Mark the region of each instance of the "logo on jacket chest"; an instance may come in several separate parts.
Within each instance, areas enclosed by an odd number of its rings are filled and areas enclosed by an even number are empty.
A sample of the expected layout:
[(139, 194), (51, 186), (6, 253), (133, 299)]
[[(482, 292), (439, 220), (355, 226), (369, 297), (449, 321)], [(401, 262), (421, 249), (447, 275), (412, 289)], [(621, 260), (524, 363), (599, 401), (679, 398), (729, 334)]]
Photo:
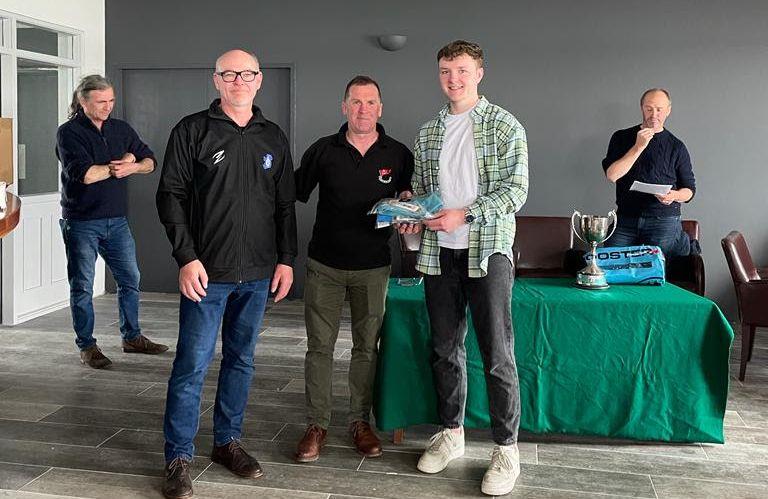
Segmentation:
[(267, 170), (271, 169), (272, 165), (273, 157), (271, 154), (267, 153), (262, 158), (262, 169)]
[(392, 169), (388, 167), (383, 167), (378, 169), (378, 181), (384, 184), (390, 184), (392, 180)]
[(225, 152), (224, 150), (220, 150), (212, 155), (213, 163), (214, 166), (225, 159)]

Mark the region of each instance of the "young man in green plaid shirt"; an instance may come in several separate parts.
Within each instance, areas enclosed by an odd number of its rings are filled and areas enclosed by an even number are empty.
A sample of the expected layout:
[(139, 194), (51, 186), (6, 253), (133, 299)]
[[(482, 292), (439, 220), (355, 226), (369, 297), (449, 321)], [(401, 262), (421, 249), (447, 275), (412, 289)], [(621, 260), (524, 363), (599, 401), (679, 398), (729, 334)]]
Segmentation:
[[(432, 333), (434, 378), (438, 399), (438, 412), (444, 429), (433, 436), (418, 463), (418, 470), (427, 473), (439, 473), (454, 459), (464, 455), (463, 421), (466, 398), (466, 306), (470, 308), (484, 364), (493, 437), (495, 443), (490, 466), (483, 479), (482, 492), (491, 495), (504, 495), (512, 490), (520, 470), (517, 442), (520, 413), (519, 385), (514, 355), (511, 310), (511, 292), (513, 283), (512, 248), (515, 232), (515, 214), (526, 201), (528, 186), (527, 144), (524, 128), (513, 115), (478, 95), (478, 86), (484, 74), (482, 49), (477, 44), (459, 40), (442, 48), (437, 55), (440, 85), (449, 102), (436, 117), (421, 127), (414, 148), (415, 163), (412, 187), (416, 195), (439, 190), (445, 206), (434, 219), (425, 221), (417, 267), (425, 276), (425, 292)], [(419, 227), (401, 227), (401, 233), (417, 232)]]

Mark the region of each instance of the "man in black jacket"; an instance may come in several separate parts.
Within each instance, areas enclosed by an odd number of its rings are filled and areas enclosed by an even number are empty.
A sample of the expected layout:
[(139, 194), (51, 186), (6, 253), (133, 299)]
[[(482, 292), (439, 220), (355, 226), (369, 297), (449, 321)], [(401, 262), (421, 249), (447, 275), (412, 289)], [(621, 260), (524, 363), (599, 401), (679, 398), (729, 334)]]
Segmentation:
[(293, 166), (287, 138), (277, 125), (265, 119), (253, 101), (263, 79), (255, 55), (239, 50), (231, 50), (218, 58), (213, 80), (220, 96), (207, 110), (183, 118), (171, 132), (157, 195), (158, 213), (173, 247), (173, 255), (179, 265), (180, 323), (176, 357), (169, 382), (164, 423), (166, 468), (165, 497), (175, 498), (192, 496), (189, 468), (194, 452), (193, 441), (198, 427), (201, 392), (206, 371), (215, 351), (216, 340), (222, 319), (222, 356), (214, 413), (214, 447), (210, 458), (241, 477), (258, 478), (263, 474), (259, 463), (240, 446), (241, 427), (253, 372), (253, 355), (269, 291), (275, 293), (276, 303), (287, 295), (293, 280), (292, 266), (297, 252)]
[(58, 128), (56, 153), (62, 165), (62, 217), (60, 224), (66, 250), (72, 319), (82, 363), (96, 369), (109, 367), (112, 363), (100, 350), (93, 335), (95, 319), (92, 298), (96, 259), (99, 253), (110, 268), (117, 284), (119, 322), (124, 352), (158, 354), (168, 350), (167, 346), (152, 342), (141, 334), (139, 323), (139, 287), (140, 275), (135, 252), (135, 244), (127, 219), (127, 179), (130, 175), (151, 173), (155, 166), (154, 154), (128, 123), (110, 117), (115, 101), (112, 85), (104, 76), (94, 74), (83, 77), (74, 93), (68, 121)]

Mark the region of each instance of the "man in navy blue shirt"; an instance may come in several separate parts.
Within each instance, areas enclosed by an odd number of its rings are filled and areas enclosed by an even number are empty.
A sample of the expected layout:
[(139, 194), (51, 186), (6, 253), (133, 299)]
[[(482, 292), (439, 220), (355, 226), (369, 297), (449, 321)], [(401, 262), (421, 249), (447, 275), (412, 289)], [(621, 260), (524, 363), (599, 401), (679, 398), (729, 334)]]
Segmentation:
[(154, 343), (141, 334), (138, 317), (140, 276), (135, 253), (135, 244), (126, 218), (127, 206), (126, 178), (135, 173), (151, 173), (155, 166), (154, 154), (127, 123), (110, 117), (115, 101), (111, 82), (99, 75), (90, 75), (83, 78), (74, 93), (69, 120), (58, 128), (56, 152), (62, 166), (62, 217), (60, 223), (68, 261), (68, 278), (70, 286), (70, 302), (76, 339), (82, 363), (97, 369), (108, 367), (112, 363), (100, 350), (93, 335), (94, 317), (92, 298), (96, 258), (99, 253), (110, 268), (117, 284), (119, 319), (123, 351), (127, 353), (159, 354), (167, 350), (167, 346)]
[[(602, 163), (607, 179), (616, 184), (616, 196), (618, 223), (614, 235), (607, 241), (606, 246), (629, 246), (639, 244), (646, 244), (659, 246), (667, 258), (691, 254), (691, 242), (687, 234), (682, 230), (680, 204), (690, 201), (695, 193), (695, 181), (689, 154), (684, 144), (663, 126), (671, 111), (671, 101), (668, 90), (653, 88), (643, 94), (640, 102), (643, 118), (642, 124), (615, 132), (611, 138), (606, 156)], [(673, 186), (667, 194), (655, 195), (629, 190), (634, 181)]]

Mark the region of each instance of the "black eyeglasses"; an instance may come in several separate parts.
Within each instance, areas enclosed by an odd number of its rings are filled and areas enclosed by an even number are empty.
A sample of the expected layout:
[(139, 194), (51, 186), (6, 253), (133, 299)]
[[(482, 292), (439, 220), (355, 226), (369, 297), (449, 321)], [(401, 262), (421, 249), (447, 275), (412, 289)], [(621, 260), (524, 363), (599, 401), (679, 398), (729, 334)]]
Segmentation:
[(260, 70), (250, 70), (236, 71), (226, 70), (228, 71), (215, 72), (214, 74), (218, 75), (223, 81), (229, 83), (234, 82), (237, 78), (239, 76), (243, 82), (250, 82), (255, 80), (256, 76), (260, 74)]

